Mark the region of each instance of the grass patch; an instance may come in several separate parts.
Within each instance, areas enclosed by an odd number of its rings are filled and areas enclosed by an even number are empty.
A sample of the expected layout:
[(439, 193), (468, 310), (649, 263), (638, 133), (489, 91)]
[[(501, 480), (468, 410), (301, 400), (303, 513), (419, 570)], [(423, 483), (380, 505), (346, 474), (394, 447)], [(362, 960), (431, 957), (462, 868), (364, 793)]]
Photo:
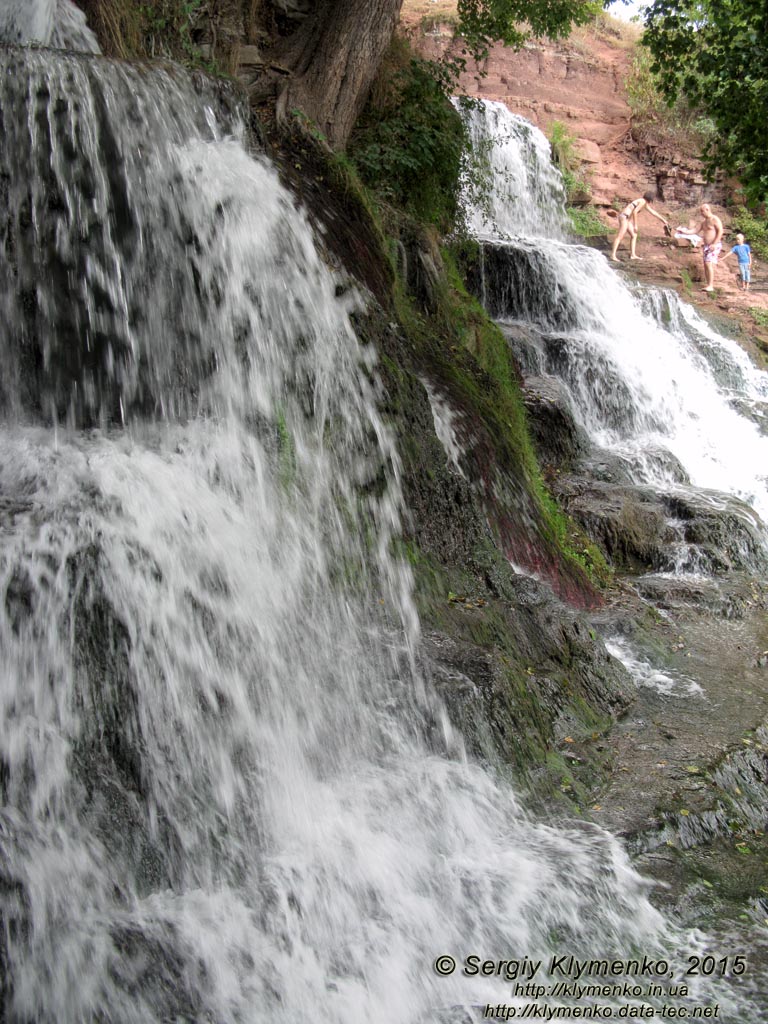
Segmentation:
[(407, 22), (420, 22), (425, 19), (453, 22), (458, 22), (458, 9), (457, 0), (404, 0), (400, 17)]
[(681, 279), (683, 288), (687, 294), (692, 294), (694, 289), (694, 283), (689, 271), (682, 267), (680, 270)]
[(576, 235), (586, 238), (608, 236), (608, 229), (602, 221), (593, 206), (578, 207), (570, 206), (567, 211), (572, 230)]
[(594, 15), (593, 20), (584, 26), (579, 26), (573, 29), (569, 42), (576, 44), (576, 49), (582, 49), (586, 52), (591, 52), (593, 40), (597, 39), (617, 49), (627, 50), (637, 46), (642, 35), (643, 30), (640, 25), (627, 22), (613, 16), (609, 12), (601, 10)]

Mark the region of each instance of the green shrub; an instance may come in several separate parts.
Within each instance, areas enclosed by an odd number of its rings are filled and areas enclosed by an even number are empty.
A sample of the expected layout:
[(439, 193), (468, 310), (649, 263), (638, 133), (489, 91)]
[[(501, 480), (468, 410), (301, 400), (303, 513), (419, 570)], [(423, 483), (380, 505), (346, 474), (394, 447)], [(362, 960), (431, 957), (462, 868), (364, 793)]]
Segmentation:
[(384, 202), (401, 208), (423, 223), (434, 225), (443, 232), (451, 231), (456, 221), (459, 204), (459, 184), (468, 138), (461, 118), (447, 98), (443, 78), (434, 64), (412, 56), (404, 40), (396, 39), (391, 47), (369, 101), (350, 142), (348, 154), (357, 167), (363, 181)]
[(651, 137), (672, 141), (693, 153), (706, 148), (716, 132), (714, 124), (702, 110), (691, 107), (682, 97), (670, 104), (661, 91), (658, 80), (652, 69), (653, 58), (645, 48), (637, 48), (630, 70), (625, 80), (627, 99), (631, 112), (631, 129), (634, 136), (640, 140)]
[(584, 174), (582, 162), (576, 150), (576, 139), (566, 126), (561, 121), (553, 121), (550, 126), (548, 136), (552, 151), (552, 161), (559, 169), (563, 180), (567, 201), (573, 201), (576, 197), (591, 196), (591, 186)]
[(587, 238), (606, 235), (608, 231), (605, 225), (600, 219), (593, 206), (577, 207), (570, 206), (567, 210), (573, 232), (577, 235)]
[(742, 205), (736, 211), (732, 217), (732, 228), (734, 232), (741, 232), (745, 237), (746, 242), (750, 245), (754, 255), (764, 259), (768, 259), (768, 220), (764, 215), (760, 217)]
[(551, 123), (548, 136), (552, 151), (552, 159), (562, 172), (576, 170), (581, 163), (575, 149), (575, 137), (563, 123), (556, 120)]

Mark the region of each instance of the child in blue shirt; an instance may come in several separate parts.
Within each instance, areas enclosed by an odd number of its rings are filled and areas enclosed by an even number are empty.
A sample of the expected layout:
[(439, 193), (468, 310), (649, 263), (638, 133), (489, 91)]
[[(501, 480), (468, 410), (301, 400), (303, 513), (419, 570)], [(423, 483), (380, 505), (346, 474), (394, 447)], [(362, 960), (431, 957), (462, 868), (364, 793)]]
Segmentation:
[(740, 275), (740, 288), (745, 291), (749, 291), (749, 286), (751, 279), (751, 268), (752, 264), (751, 249), (749, 245), (745, 244), (744, 235), (740, 233), (736, 237), (737, 244), (732, 247), (730, 251), (723, 259), (727, 259), (730, 255), (735, 254), (737, 257)]

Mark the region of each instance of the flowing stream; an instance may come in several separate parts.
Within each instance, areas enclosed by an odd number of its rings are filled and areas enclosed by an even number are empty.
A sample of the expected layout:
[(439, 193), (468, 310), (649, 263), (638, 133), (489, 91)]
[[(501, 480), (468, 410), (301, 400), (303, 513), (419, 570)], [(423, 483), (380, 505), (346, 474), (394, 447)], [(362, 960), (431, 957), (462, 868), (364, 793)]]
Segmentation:
[[(0, 444), (0, 923), (0, 1015), (14, 1024), (215, 1022), (219, 1024), (392, 1024), (477, 1019), (486, 1003), (523, 1007), (509, 967), (490, 977), (462, 973), (464, 957), (549, 963), (551, 956), (667, 959), (678, 976), (704, 939), (675, 929), (648, 903), (647, 888), (614, 838), (585, 823), (556, 828), (530, 820), (507, 785), (466, 758), (435, 697), (413, 667), (418, 631), (407, 569), (389, 553), (400, 515), (397, 452), (377, 406), (375, 354), (360, 346), (350, 326), (350, 306), (319, 256), (308, 221), (265, 158), (251, 153), (236, 105), (224, 90), (177, 71), (134, 68), (103, 59), (10, 48), (0, 51), (0, 202), (3, 416)], [(692, 999), (721, 1005), (720, 1019), (738, 1021), (753, 1012), (737, 987), (691, 978)], [(644, 976), (640, 995), (555, 998), (554, 1004), (657, 1005)], [(448, 953), (460, 962), (456, 973), (441, 977), (432, 965)]]
[(768, 438), (762, 431), (768, 410), (768, 375), (755, 369), (736, 343), (716, 333), (674, 293), (650, 289), (632, 290), (598, 251), (567, 241), (563, 186), (547, 158), (548, 144), (542, 133), (499, 103), (487, 102), (467, 112), (473, 137), (490, 166), (493, 187), (489, 200), (475, 208), (471, 222), (483, 245), (483, 299), (487, 309), (501, 322), (525, 327), (511, 342), (527, 373), (557, 375), (565, 385), (576, 417), (595, 444), (621, 457), (634, 481), (674, 489), (688, 484), (732, 495), (746, 502), (763, 518), (768, 517)]

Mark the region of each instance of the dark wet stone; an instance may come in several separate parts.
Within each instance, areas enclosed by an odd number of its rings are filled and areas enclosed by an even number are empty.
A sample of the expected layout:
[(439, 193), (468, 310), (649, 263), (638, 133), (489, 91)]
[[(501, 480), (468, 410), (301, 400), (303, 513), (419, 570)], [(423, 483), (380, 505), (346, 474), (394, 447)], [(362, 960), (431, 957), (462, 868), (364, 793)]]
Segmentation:
[(669, 547), (677, 537), (668, 522), (668, 514), (658, 495), (652, 489), (626, 485), (617, 485), (570, 476), (558, 480), (555, 488), (558, 497), (564, 504), (568, 512), (615, 565), (634, 571), (645, 571), (649, 569), (670, 568)]
[(590, 445), (586, 432), (576, 421), (566, 389), (557, 378), (549, 376), (526, 377), (523, 388), (523, 400), (528, 413), (530, 430), (540, 463), (544, 466), (567, 467), (579, 456), (585, 453)]
[(688, 490), (662, 496), (670, 515), (682, 523), (685, 543), (697, 545), (714, 569), (764, 568), (766, 564), (766, 554), (762, 538), (765, 529), (758, 516), (747, 504), (732, 496), (713, 491)]
[(733, 397), (728, 401), (732, 408), (742, 416), (750, 420), (757, 425), (761, 434), (768, 435), (768, 402), (759, 402), (744, 398), (738, 397)]
[(720, 572), (745, 569), (762, 569), (766, 564), (766, 554), (761, 535), (762, 527), (754, 511), (737, 499), (719, 492), (687, 489), (673, 492), (657, 491), (649, 487), (592, 480), (571, 473), (556, 480), (552, 488), (569, 513), (616, 566), (633, 571), (677, 571)]

